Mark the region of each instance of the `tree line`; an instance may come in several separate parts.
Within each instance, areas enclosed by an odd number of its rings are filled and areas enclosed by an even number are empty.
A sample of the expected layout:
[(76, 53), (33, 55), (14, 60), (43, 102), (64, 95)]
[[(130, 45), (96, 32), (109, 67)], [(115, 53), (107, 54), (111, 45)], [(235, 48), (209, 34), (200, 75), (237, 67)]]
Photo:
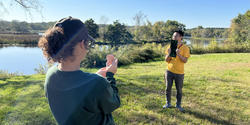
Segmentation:
[(0, 33), (36, 33), (42, 31), (43, 31), (54, 25), (55, 22), (50, 22), (34, 23), (28, 23), (24, 21), (20, 21), (14, 20), (10, 22), (8, 21), (0, 20)]
[[(250, 36), (250, 9), (244, 14), (240, 14), (232, 20), (230, 28), (204, 28), (201, 26), (187, 30), (185, 25), (175, 20), (159, 21), (152, 23), (149, 20), (145, 21), (145, 15), (140, 12), (133, 18), (136, 23), (134, 26), (126, 26), (125, 24), (121, 23), (117, 20), (112, 23), (114, 24), (96, 24), (93, 19), (89, 19), (84, 22), (88, 30), (90, 35), (99, 41), (116, 44), (119, 44), (133, 42), (156, 41), (160, 41), (164, 42), (170, 40), (174, 31), (179, 30), (185, 31), (185, 36), (195, 37), (200, 38), (226, 38), (227, 41), (238, 43), (249, 42)], [(0, 33), (32, 33), (43, 32), (54, 24), (56, 22), (52, 22), (32, 23), (22, 22), (14, 20), (10, 22), (8, 21), (0, 21)]]
[(198, 38), (215, 38), (213, 37), (218, 38), (227, 38), (228, 36), (228, 28), (209, 28), (211, 27), (205, 28), (201, 26), (199, 26), (191, 29), (188, 29), (186, 32), (186, 36), (188, 36)]

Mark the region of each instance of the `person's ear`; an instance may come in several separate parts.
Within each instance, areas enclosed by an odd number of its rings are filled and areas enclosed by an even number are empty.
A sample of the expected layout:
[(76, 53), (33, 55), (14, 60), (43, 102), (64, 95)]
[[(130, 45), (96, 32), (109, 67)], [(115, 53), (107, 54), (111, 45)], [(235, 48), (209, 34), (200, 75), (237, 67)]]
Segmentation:
[(85, 47), (84, 40), (83, 40), (79, 43), (81, 48), (81, 49), (85, 49)]

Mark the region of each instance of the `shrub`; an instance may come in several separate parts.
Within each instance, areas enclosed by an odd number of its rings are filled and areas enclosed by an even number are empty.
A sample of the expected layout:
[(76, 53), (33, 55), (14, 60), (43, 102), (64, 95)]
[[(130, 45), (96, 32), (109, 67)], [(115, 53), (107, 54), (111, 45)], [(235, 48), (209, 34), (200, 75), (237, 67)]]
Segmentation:
[(119, 66), (132, 64), (133, 63), (138, 63), (146, 62), (163, 59), (164, 55), (164, 51), (165, 47), (160, 44), (143, 44), (141, 45), (127, 45), (118, 47), (114, 47), (112, 48), (108, 46), (97, 46), (88, 53), (85, 59), (85, 60), (82, 61), (81, 66), (82, 67), (92, 68), (95, 67), (104, 67), (106, 64), (106, 55), (111, 53), (115, 55), (119, 60)]

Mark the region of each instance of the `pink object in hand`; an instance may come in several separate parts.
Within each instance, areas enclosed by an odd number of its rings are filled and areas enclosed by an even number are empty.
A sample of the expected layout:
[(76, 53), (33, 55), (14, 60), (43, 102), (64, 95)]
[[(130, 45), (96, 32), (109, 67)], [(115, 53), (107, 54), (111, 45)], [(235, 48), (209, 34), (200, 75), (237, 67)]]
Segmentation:
[(106, 56), (107, 62), (107, 66), (110, 66), (114, 60), (115, 58), (113, 54), (109, 54)]
[(102, 67), (104, 68), (99, 69), (96, 73), (104, 77), (106, 77), (107, 68), (106, 67)]
[(108, 66), (112, 65), (112, 64), (115, 59), (114, 55), (110, 54), (106, 56), (107, 62), (106, 63), (106, 67), (104, 67), (98, 70), (97, 73), (98, 74), (104, 77), (106, 77), (107, 69), (108, 71)]
[(108, 68), (105, 67), (101, 68), (102, 71), (106, 71), (107, 69)]

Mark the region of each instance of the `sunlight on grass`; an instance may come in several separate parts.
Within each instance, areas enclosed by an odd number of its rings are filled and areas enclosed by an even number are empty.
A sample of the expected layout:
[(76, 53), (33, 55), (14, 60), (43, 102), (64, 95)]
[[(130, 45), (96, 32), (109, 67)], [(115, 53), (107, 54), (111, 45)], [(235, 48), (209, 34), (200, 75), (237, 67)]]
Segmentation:
[[(118, 125), (123, 125), (132, 124), (136, 125), (145, 124), (216, 124), (223, 124), (227, 125), (236, 124), (250, 124), (250, 111), (249, 107), (250, 103), (250, 54), (235, 54), (215, 54), (193, 55), (185, 66), (185, 75), (183, 91), (183, 106), (187, 113), (180, 113), (176, 108), (167, 109), (162, 109), (162, 107), (165, 103), (165, 85), (163, 77), (166, 67), (165, 62), (161, 61), (145, 63), (138, 63), (121, 67), (118, 70), (116, 77), (122, 104), (113, 114), (115, 121)], [(17, 76), (0, 75), (0, 104), (0, 124), (19, 124), (17, 125), (27, 124), (31, 125), (36, 124), (55, 124), (55, 121), (51, 113), (46, 99), (44, 96), (43, 86), (45, 75)], [(176, 91), (173, 85), (172, 94), (172, 105), (175, 105), (175, 101)], [(95, 72), (99, 69), (82, 69), (83, 71), (90, 72)]]

